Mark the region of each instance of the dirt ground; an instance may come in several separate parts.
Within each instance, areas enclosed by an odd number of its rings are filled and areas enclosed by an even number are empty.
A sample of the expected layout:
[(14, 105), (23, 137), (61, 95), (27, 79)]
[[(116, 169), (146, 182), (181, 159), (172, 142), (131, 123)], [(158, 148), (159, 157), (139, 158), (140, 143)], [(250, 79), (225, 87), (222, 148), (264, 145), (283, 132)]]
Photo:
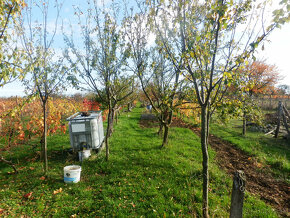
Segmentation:
[[(281, 216), (286, 217), (290, 217), (290, 187), (286, 182), (275, 179), (269, 170), (269, 166), (265, 166), (260, 163), (253, 157), (247, 154), (230, 143), (219, 138), (211, 134), (209, 138), (209, 143), (212, 148), (216, 151), (216, 156), (217, 162), (221, 168), (225, 170), (228, 174), (233, 175), (236, 170), (243, 170), (246, 176), (246, 180), (247, 182), (246, 187), (247, 191), (259, 197), (274, 208)], [(189, 128), (198, 135), (200, 135), (200, 130), (192, 125), (184, 122), (180, 119), (174, 119), (172, 123), (171, 127), (178, 127)], [(139, 123), (141, 127), (145, 128), (149, 128), (158, 126), (157, 120), (152, 119), (147, 119), (143, 116)]]

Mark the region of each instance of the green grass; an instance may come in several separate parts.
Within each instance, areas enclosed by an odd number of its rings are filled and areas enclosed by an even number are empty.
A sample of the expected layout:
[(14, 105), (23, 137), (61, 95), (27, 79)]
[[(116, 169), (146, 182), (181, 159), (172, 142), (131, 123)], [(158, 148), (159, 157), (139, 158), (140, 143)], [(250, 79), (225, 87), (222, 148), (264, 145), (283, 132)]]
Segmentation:
[[(47, 179), (41, 181), (42, 171), (42, 165), (38, 160), (34, 160), (35, 154), (29, 147), (20, 146), (12, 150), (11, 154), (6, 153), (6, 157), (10, 158), (18, 164), (19, 174), (8, 174), (12, 169), (5, 165), (1, 164), (0, 185), (0, 208), (4, 209), (3, 214), (10, 217), (19, 217), (24, 214), (33, 217), (45, 217), (49, 216), (62, 217), (69, 217), (75, 214), (81, 217), (100, 217), (104, 216), (133, 217), (164, 217), (183, 216), (188, 217), (201, 216), (202, 200), (202, 173), (200, 140), (191, 130), (180, 128), (174, 128), (170, 129), (169, 144), (165, 149), (160, 149), (162, 139), (157, 137), (156, 128), (144, 129), (139, 127), (138, 123), (142, 109), (137, 107), (132, 113), (123, 113), (110, 141), (111, 148), (109, 162), (105, 162), (104, 151), (83, 162), (80, 182), (76, 184), (64, 184), (63, 179), (63, 166), (79, 163), (64, 150), (70, 148), (68, 135), (60, 135), (49, 137), (48, 141), (49, 153), (49, 173)], [(231, 178), (218, 168), (214, 161), (215, 152), (210, 149), (210, 191), (209, 195), (210, 209), (210, 215), (217, 217), (229, 217), (230, 195), (232, 183)], [(246, 193), (244, 212), (244, 217), (279, 217), (272, 209), (256, 197)], [(31, 199), (26, 199), (22, 196), (33, 191)], [(62, 187), (62, 192), (55, 195), (52, 193)]]
[(265, 165), (269, 165), (271, 170), (274, 174), (276, 178), (286, 180), (289, 184), (290, 180), (290, 142), (284, 139), (280, 138), (276, 139), (269, 135), (265, 136), (264, 133), (255, 132), (248, 130), (245, 137), (242, 134), (242, 122), (237, 120), (232, 120), (226, 125), (219, 125), (215, 124), (211, 125), (211, 133), (217, 136), (234, 144), (241, 149), (251, 155), (257, 158), (259, 161)]

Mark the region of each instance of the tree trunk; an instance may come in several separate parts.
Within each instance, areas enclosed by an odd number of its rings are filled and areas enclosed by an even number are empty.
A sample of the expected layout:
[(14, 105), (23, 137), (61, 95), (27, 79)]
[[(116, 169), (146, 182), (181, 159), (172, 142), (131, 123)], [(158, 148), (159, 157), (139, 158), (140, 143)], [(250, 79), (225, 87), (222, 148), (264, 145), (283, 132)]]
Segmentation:
[(164, 127), (163, 117), (162, 113), (160, 113), (159, 126), (158, 134), (160, 137), (163, 136), (163, 125)]
[(166, 144), (167, 146), (168, 140), (169, 127), (168, 124), (165, 124), (164, 127), (164, 131), (163, 140), (161, 148), (165, 147)]
[(44, 163), (44, 167), (45, 175), (48, 171), (48, 165), (47, 148), (47, 112), (46, 114), (47, 106), (47, 101), (43, 101), (43, 121), (44, 125), (43, 140), (43, 153)]
[(118, 124), (118, 121), (119, 113), (118, 111), (115, 115), (115, 123)]
[(208, 210), (208, 193), (209, 179), (208, 166), (209, 158), (208, 154), (207, 135), (207, 128), (208, 124), (207, 113), (207, 106), (202, 106), (201, 109), (201, 144), (203, 159), (202, 166), (203, 164), (203, 174), (202, 172), (203, 178), (203, 207), (202, 209), (203, 213), (203, 217), (207, 218), (209, 217)]
[(110, 160), (109, 159), (109, 144), (108, 139), (110, 135), (110, 131), (111, 127), (110, 124), (111, 126), (111, 111), (109, 108), (109, 113), (107, 119), (107, 126), (105, 139), (106, 151), (106, 161)]
[(163, 125), (161, 122), (159, 126), (158, 135), (161, 137), (163, 134)]
[(109, 136), (108, 134), (109, 138), (112, 134), (114, 130), (113, 128), (114, 124), (115, 112), (115, 110), (111, 108), (110, 110), (109, 108), (109, 113), (108, 117), (109, 117), (108, 123), (109, 129)]
[(246, 116), (246, 112), (244, 109), (243, 114), (243, 124), (242, 135), (244, 135), (245, 137), (246, 133), (246, 122), (247, 124)]
[(129, 103), (127, 104), (128, 112), (131, 112), (131, 103)]
[(207, 112), (207, 120), (206, 135), (206, 142), (207, 146), (209, 143), (208, 144), (209, 138), (209, 131), (210, 127), (209, 129), (210, 119), (210, 107), (208, 107)]

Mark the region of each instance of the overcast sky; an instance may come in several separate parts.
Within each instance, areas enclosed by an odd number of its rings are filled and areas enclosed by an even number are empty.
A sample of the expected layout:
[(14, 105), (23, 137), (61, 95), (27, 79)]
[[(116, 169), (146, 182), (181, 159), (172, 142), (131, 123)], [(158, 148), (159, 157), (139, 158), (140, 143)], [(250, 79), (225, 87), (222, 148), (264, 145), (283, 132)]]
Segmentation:
[[(267, 64), (276, 65), (280, 74), (281, 74), (283, 78), (280, 82), (280, 84), (286, 84), (290, 86), (290, 54), (289, 56), (290, 48), (290, 24), (286, 24), (280, 29), (274, 30), (269, 37), (269, 42), (266, 42), (264, 51), (259, 50), (257, 55), (256, 55), (258, 59), (265, 59)], [(81, 0), (66, 0), (62, 10), (61, 16), (61, 20), (66, 24), (65, 27), (68, 31), (68, 24), (73, 18), (73, 11), (74, 13), (73, 5), (77, 5)], [(4, 97), (13, 96), (24, 96), (23, 88), (19, 82), (15, 82), (6, 85), (2, 88), (0, 88), (0, 96), (6, 96)], [(55, 43), (54, 47), (58, 48), (60, 54), (61, 52), (60, 47), (63, 47), (63, 37), (61, 31), (59, 30), (55, 38)], [(54, 21), (50, 21), (50, 25), (54, 25)], [(277, 3), (278, 0), (273, 1)], [(83, 3), (86, 0), (82, 0)], [(279, 4), (276, 4), (274, 7)], [(71, 92), (74, 90), (70, 90)]]

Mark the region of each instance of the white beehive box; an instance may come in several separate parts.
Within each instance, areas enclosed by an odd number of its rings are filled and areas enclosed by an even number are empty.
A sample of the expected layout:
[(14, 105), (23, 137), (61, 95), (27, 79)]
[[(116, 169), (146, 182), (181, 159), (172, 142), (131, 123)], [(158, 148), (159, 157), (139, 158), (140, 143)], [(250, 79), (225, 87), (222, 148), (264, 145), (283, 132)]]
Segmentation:
[(83, 112), (79, 112), (73, 115), (66, 120), (69, 121), (69, 128), (71, 147), (72, 145), (73, 150), (82, 150), (83, 148), (90, 149), (99, 149), (101, 146), (103, 142), (104, 138), (104, 134), (102, 116), (102, 112), (100, 111), (89, 111), (87, 115), (88, 116), (83, 116)]

